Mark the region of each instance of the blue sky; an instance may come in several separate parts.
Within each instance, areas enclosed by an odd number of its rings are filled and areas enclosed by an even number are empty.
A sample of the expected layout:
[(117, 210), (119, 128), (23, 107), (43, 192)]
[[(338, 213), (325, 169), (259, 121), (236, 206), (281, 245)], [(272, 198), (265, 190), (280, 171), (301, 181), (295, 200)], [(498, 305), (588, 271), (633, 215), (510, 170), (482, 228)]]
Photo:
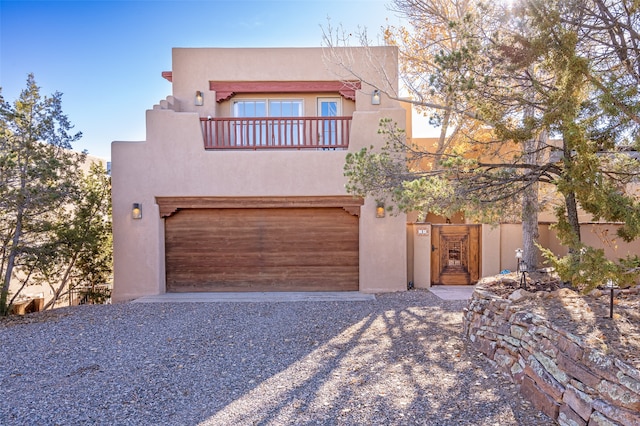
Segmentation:
[(322, 27), (326, 27), (329, 17), (332, 26), (343, 25), (349, 32), (365, 27), (371, 36), (379, 35), (381, 26), (398, 23), (398, 17), (387, 9), (390, 0), (276, 0), (221, 0), (163, 1), (159, 0), (63, 1), (14, 1), (0, 0), (0, 84), (5, 100), (13, 102), (25, 86), (28, 73), (33, 73), (43, 96), (58, 91), (63, 93), (63, 110), (83, 137), (73, 147), (109, 159), (111, 141), (136, 141), (145, 139), (145, 111), (171, 93), (171, 84), (161, 77), (161, 72), (171, 70), (171, 48), (178, 47), (316, 47), (322, 44)]

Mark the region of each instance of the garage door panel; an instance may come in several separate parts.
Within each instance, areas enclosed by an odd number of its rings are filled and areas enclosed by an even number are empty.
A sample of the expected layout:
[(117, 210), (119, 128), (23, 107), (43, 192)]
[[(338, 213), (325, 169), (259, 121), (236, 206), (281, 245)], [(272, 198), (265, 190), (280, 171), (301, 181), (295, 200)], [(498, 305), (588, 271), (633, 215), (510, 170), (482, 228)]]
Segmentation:
[(192, 258), (184, 256), (173, 256), (173, 262), (182, 264), (182, 266), (174, 268), (174, 271), (187, 271), (203, 273), (208, 271), (215, 272), (222, 272), (234, 267), (258, 271), (263, 271), (267, 268), (283, 268), (322, 267), (329, 265), (333, 267), (353, 267), (359, 259), (355, 256), (348, 256), (346, 255), (334, 258), (330, 258), (312, 257), (305, 259), (287, 259), (281, 257), (239, 258), (230, 255), (206, 258), (199, 262), (193, 262)]
[(225, 282), (247, 282), (247, 285), (252, 284), (260, 284), (259, 280), (268, 283), (282, 283), (285, 281), (289, 281), (293, 282), (304, 278), (305, 282), (299, 283), (302, 287), (319, 283), (346, 282), (350, 280), (353, 269), (349, 266), (342, 266), (334, 268), (334, 272), (331, 277), (320, 277), (326, 271), (324, 267), (313, 266), (309, 266), (302, 270), (294, 271), (276, 267), (269, 267), (258, 270), (246, 270), (230, 274), (223, 269), (214, 269), (205, 271), (208, 273), (213, 272), (216, 277), (215, 281), (209, 279), (202, 274), (203, 270), (181, 271), (181, 276), (190, 283), (198, 283), (202, 284), (207, 283), (214, 284)]
[(301, 274), (297, 273), (293, 275), (283, 272), (281, 268), (273, 269), (266, 268), (260, 271), (247, 271), (230, 275), (225, 274), (219, 270), (214, 281), (203, 279), (199, 272), (176, 275), (174, 285), (170, 291), (175, 292), (210, 291), (354, 291), (358, 289), (353, 287), (353, 270), (349, 268), (342, 270), (336, 268), (332, 276), (324, 279), (318, 279), (319, 274), (325, 273), (324, 269), (320, 271), (309, 270), (307, 274)]
[[(191, 245), (187, 244), (174, 245), (172, 250), (183, 252), (172, 254), (172, 258), (187, 261), (196, 256), (203, 259), (219, 262), (275, 262), (279, 264), (297, 264), (301, 262), (324, 263), (334, 263), (343, 262), (345, 258), (350, 260), (358, 258), (357, 245), (351, 245), (350, 249), (344, 250), (345, 244), (340, 242), (328, 243), (322, 243), (319, 252), (317, 243), (307, 242), (301, 244), (289, 243), (287, 249), (271, 252), (267, 251), (263, 248), (257, 251), (241, 246), (222, 243), (225, 247), (215, 252), (204, 244), (195, 243)], [(216, 241), (209, 241), (210, 245)]]
[(167, 291), (279, 291), (358, 290), (359, 253), (358, 218), (339, 208), (269, 208), (265, 209), (192, 209), (181, 211), (167, 219), (165, 224)]

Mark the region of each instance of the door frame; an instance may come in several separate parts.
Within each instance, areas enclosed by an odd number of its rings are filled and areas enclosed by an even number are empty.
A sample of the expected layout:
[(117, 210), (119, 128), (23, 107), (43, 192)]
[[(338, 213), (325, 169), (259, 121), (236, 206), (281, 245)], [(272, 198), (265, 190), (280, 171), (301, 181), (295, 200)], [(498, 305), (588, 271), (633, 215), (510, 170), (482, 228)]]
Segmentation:
[[(431, 224), (431, 285), (473, 285), (479, 280), (481, 271), (482, 239), (482, 225), (478, 224)], [(466, 272), (455, 273), (443, 274), (443, 268), (441, 264), (443, 245), (443, 235), (462, 235), (466, 236), (466, 250), (464, 250), (466, 258), (464, 260), (468, 266)]]
[[(336, 144), (337, 141), (341, 140), (341, 129), (336, 120), (323, 120), (318, 127), (318, 138), (327, 148), (331, 148), (331, 146)], [(317, 97), (317, 113), (318, 117), (327, 118), (341, 116), (342, 112), (342, 97)], [(322, 109), (323, 103), (335, 103), (336, 106), (335, 115), (324, 115)], [(327, 141), (324, 140), (327, 126), (329, 127), (330, 136)]]
[[(264, 197), (254, 196), (228, 196), (175, 196), (155, 197), (162, 226), (163, 239), (162, 243), (164, 247), (161, 264), (161, 273), (164, 278), (163, 283), (164, 291), (167, 291), (166, 232), (166, 220), (182, 210), (197, 209), (271, 209), (294, 208), (340, 208), (352, 216), (360, 217), (361, 208), (364, 204), (364, 198), (347, 195), (341, 196), (268, 196)], [(360, 233), (361, 222), (358, 221), (358, 233)], [(358, 251), (362, 248), (359, 242)], [(357, 267), (360, 268), (360, 260)], [(360, 278), (358, 273), (358, 283)]]

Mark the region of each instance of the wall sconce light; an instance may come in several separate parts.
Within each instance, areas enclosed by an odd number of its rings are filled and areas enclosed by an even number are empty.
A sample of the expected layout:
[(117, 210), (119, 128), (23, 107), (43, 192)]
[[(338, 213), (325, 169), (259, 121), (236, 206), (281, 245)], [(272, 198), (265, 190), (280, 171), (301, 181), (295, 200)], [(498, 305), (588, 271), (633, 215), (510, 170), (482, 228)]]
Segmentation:
[(376, 88), (373, 92), (371, 100), (371, 104), (374, 105), (380, 105), (380, 91), (377, 89)]
[(385, 207), (384, 203), (380, 202), (378, 202), (376, 208), (376, 218), (384, 218), (385, 216)]
[(141, 204), (139, 203), (133, 203), (132, 210), (132, 218), (135, 219), (141, 219), (142, 217)]
[(203, 100), (203, 93), (200, 91), (196, 91), (195, 100), (195, 105), (198, 106), (202, 106), (204, 101)]

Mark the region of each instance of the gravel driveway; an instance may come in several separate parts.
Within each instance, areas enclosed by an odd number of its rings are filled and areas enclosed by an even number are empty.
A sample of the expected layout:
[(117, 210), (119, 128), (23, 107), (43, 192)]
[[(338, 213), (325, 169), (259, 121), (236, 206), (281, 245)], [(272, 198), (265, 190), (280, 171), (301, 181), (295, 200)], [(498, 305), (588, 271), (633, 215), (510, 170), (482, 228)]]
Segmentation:
[(517, 396), (515, 387), (501, 377), (462, 340), (461, 311), (466, 302), (445, 302), (426, 290), (377, 295), (376, 300), (364, 302), (327, 302), (122, 304), (65, 308), (43, 315), (43, 322), (34, 314), (17, 323), (0, 320), (0, 425), (65, 425), (88, 424), (121, 425), (543, 425), (554, 424)]

